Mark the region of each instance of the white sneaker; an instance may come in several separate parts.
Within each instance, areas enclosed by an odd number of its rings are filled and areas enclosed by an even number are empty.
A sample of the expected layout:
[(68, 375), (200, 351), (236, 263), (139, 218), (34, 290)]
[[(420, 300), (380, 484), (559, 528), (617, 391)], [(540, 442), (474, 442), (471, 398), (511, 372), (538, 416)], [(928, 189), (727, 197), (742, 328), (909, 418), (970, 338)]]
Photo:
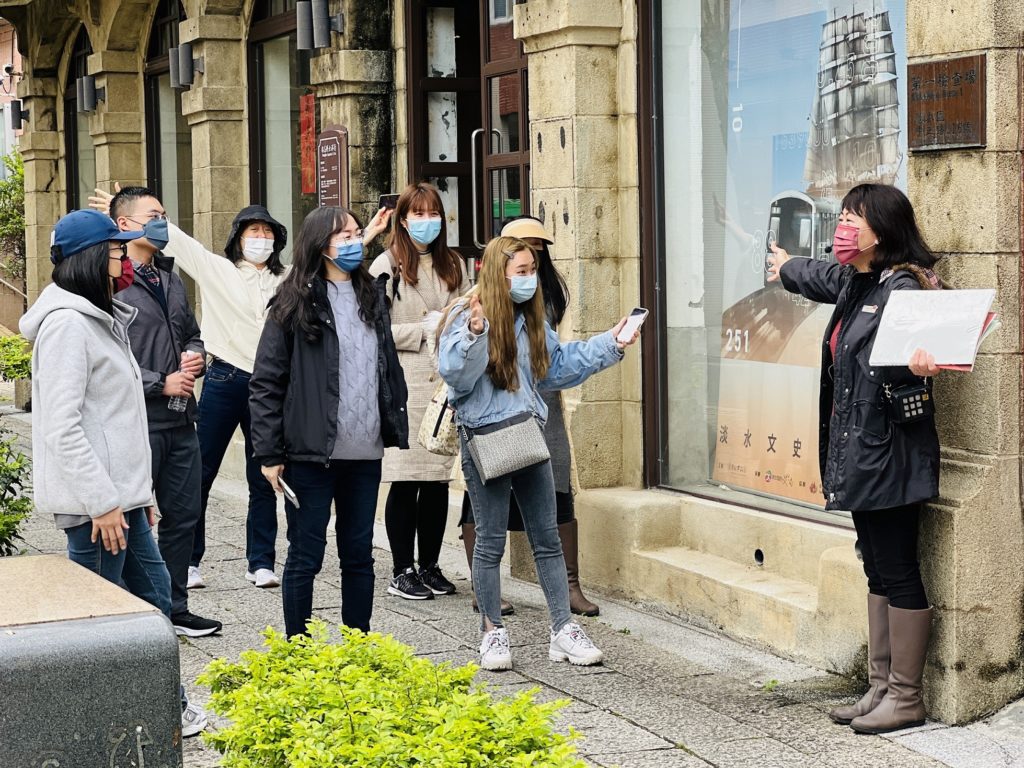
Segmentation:
[(205, 588), (205, 583), (202, 577), (198, 566), (189, 566), (188, 570), (187, 589), (194, 589)]
[(245, 576), (247, 580), (253, 583), (259, 588), (269, 588), (280, 587), (281, 581), (271, 569), (261, 568), (254, 573), (247, 571)]
[(508, 631), (502, 626), (485, 633), (482, 639), (480, 648), (481, 658), (480, 665), (482, 669), (494, 671), (507, 670), (512, 669), (512, 661)]
[(197, 735), (207, 727), (208, 721), (206, 712), (196, 704), (189, 703), (182, 712), (181, 721), (182, 737), (189, 737)]
[(569, 621), (557, 634), (552, 631), (549, 650), (549, 660), (557, 662), (568, 661), (574, 665), (588, 666), (601, 663), (603, 659), (603, 654), (592, 642), (578, 623)]

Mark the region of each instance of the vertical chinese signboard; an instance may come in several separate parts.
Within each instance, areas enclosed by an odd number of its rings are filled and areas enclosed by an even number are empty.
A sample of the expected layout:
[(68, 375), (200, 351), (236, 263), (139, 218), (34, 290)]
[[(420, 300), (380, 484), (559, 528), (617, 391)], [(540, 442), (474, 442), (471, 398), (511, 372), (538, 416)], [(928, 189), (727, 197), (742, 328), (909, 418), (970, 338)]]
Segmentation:
[(299, 96), (300, 160), (301, 191), (303, 195), (316, 193), (316, 147), (315, 94), (311, 93)]
[[(855, 185), (868, 182), (905, 186), (906, 105), (901, 102), (900, 82), (906, 82), (905, 5), (899, 0), (829, 0), (812, 4), (730, 2), (726, 115), (726, 178), (715, 201), (715, 217), (724, 234), (720, 254), (704, 252), (705, 311), (721, 318), (718, 351), (707, 350), (718, 365), (709, 372), (709, 400), (717, 393), (717, 406), (709, 426), (711, 477), (717, 483), (814, 505), (823, 504), (818, 462), (818, 396), (823, 337), (833, 306), (810, 302), (765, 279), (767, 243), (776, 242), (792, 255), (827, 261), (842, 198)], [(721, 292), (712, 299), (709, 288)]]
[(340, 206), (347, 207), (349, 203), (348, 129), (341, 126), (330, 126), (321, 133), (317, 140), (317, 159), (318, 197), (320, 206)]

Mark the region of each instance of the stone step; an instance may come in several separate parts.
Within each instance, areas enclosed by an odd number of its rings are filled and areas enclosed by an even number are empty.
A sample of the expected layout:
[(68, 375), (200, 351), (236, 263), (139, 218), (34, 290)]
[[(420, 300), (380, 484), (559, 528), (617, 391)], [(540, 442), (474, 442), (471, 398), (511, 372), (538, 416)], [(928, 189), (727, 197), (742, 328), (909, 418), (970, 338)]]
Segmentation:
[(818, 592), (816, 585), (782, 576), (757, 566), (745, 565), (711, 554), (682, 547), (667, 547), (660, 549), (636, 552), (637, 558), (658, 562), (670, 571), (673, 579), (692, 580), (699, 589), (706, 591), (708, 585), (713, 583), (719, 589), (745, 593), (749, 600), (781, 603), (781, 608), (813, 614), (817, 610)]

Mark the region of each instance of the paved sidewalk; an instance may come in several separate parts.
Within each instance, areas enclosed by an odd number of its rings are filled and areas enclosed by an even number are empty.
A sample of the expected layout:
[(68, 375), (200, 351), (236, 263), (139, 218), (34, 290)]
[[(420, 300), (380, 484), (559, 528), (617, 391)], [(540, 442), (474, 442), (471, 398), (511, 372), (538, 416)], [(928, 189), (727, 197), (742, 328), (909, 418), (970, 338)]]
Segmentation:
[[(586, 630), (607, 655), (605, 665), (581, 669), (548, 662), (546, 611), (540, 589), (511, 579), (506, 572), (504, 594), (516, 605), (516, 615), (507, 621), (513, 642), (514, 672), (480, 674), (503, 694), (540, 686), (540, 699), (570, 699), (559, 723), (582, 732), (579, 749), (590, 765), (629, 768), (754, 767), (954, 766), (958, 768), (1024, 766), (1024, 708), (1014, 705), (986, 721), (962, 729), (933, 724), (885, 738), (861, 736), (831, 723), (824, 712), (836, 704), (854, 699), (857, 692), (844, 680), (732, 641), (656, 609), (601, 599), (602, 617), (585, 621)], [(213, 657), (236, 658), (242, 650), (261, 646), (260, 631), (268, 624), (283, 630), (280, 589), (258, 590), (244, 580), (245, 484), (225, 479), (215, 484), (207, 519), (208, 547), (202, 570), (208, 588), (190, 592), (193, 611), (225, 622), (221, 636), (181, 641), (182, 677), (194, 700), (205, 702), (207, 691), (194, 686), (194, 679)], [(408, 643), (428, 658), (462, 663), (477, 660), (477, 617), (470, 610), (470, 587), (463, 553), (446, 545), (441, 566), (458, 587), (458, 594), (429, 601), (406, 601), (385, 594), (391, 563), (382, 525), (376, 531), (377, 585), (373, 628)], [(324, 569), (316, 583), (315, 614), (331, 623), (340, 622), (340, 588), (335, 547), (330, 541)], [(64, 552), (66, 540), (49, 519), (39, 516), (29, 521), (25, 533), (29, 552)], [(218, 755), (195, 738), (186, 742), (185, 765), (190, 768), (219, 766)], [(27, 451), (30, 428), (26, 414), (6, 414), (1, 425), (18, 432)], [(284, 560), (283, 512), (278, 554)]]

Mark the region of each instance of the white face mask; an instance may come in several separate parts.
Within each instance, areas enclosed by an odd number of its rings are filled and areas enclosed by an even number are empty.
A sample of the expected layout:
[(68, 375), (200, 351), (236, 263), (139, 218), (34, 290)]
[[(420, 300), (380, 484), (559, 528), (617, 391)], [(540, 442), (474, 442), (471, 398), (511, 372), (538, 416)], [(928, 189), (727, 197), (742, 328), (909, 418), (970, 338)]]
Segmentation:
[(243, 255), (246, 260), (255, 264), (262, 264), (266, 262), (272, 254), (275, 242), (273, 239), (254, 237), (242, 238), (242, 251)]

